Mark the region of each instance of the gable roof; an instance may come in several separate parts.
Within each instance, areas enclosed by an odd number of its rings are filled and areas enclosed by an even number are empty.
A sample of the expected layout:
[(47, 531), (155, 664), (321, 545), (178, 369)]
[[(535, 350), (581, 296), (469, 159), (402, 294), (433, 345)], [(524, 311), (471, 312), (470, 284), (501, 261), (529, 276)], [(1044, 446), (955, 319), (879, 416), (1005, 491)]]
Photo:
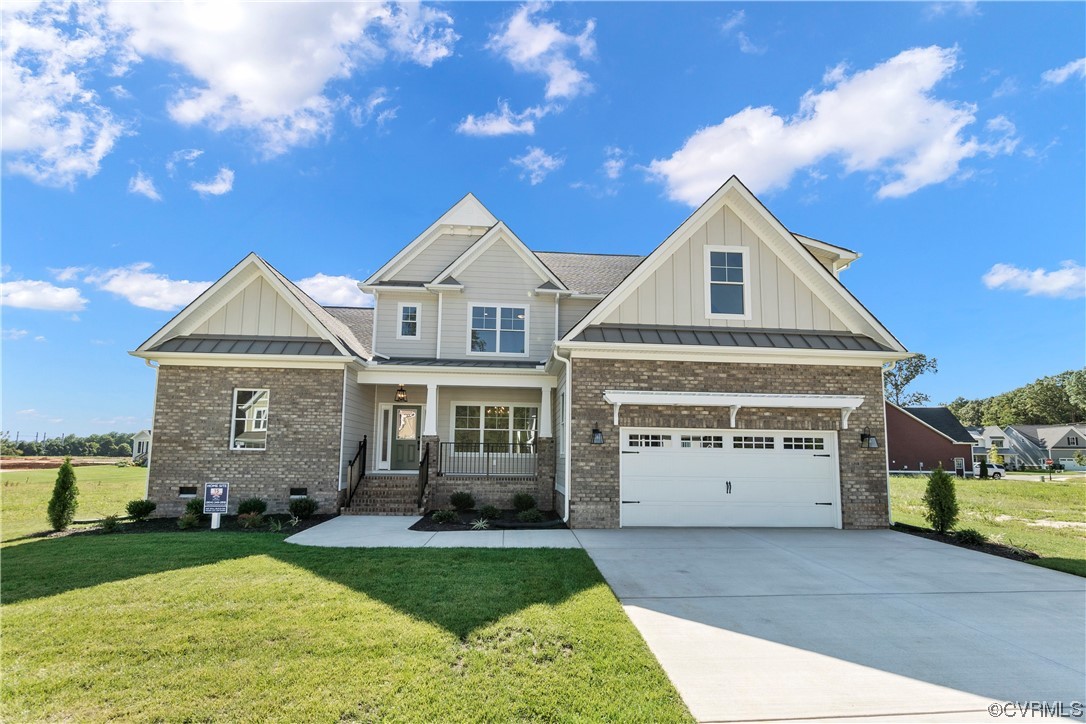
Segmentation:
[(905, 348), (814, 255), (812, 251), (793, 234), (733, 175), (674, 231), (589, 313), (562, 338), (566, 341), (572, 340), (586, 328), (603, 320), (683, 244), (687, 243), (691, 234), (722, 207), (728, 206), (753, 228), (759, 236), (796, 275), (854, 332), (868, 334), (866, 330), (856, 328), (869, 327), (879, 341), (895, 352), (906, 353)]
[(498, 221), (468, 249), (435, 276), (431, 283), (436, 283), (447, 278), (452, 278), (461, 273), (497, 242), (504, 241), (528, 266), (545, 280), (549, 280), (561, 290), (566, 290), (566, 286), (543, 261), (526, 246), (504, 222)]
[(584, 294), (605, 295), (614, 290), (645, 257), (639, 255), (599, 254), (568, 252), (535, 252), (536, 256), (561, 279), (568, 289)]
[(1077, 436), (1081, 436), (1083, 442), (1077, 447), (1082, 447), (1086, 442), (1086, 428), (1079, 424), (1072, 423), (1063, 425), (1018, 425), (1008, 426), (1008, 429), (1012, 429), (1044, 448), (1049, 449), (1063, 446), (1061, 444), (1068, 434), (1073, 433)]
[(975, 441), (973, 437), (948, 408), (940, 406), (934, 407), (902, 407), (886, 402), (891, 405), (911, 416), (955, 442), (973, 445)]

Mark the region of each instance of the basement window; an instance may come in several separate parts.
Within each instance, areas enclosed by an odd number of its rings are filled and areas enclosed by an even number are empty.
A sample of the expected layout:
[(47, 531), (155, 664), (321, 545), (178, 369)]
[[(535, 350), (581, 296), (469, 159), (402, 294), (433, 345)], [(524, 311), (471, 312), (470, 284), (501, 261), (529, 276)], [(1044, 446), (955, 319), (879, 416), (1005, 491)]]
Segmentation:
[(307, 487), (291, 487), (289, 490), (289, 494), (291, 498), (296, 498), (307, 497)]
[(178, 493), (179, 497), (196, 497), (198, 489), (197, 486), (179, 486)]

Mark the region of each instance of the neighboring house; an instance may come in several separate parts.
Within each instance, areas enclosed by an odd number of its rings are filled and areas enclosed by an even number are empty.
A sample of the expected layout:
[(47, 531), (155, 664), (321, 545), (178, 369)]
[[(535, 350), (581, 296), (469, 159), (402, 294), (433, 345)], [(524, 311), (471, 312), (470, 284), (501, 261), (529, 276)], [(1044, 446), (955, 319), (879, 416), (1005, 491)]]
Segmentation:
[(145, 459), (149, 454), (151, 445), (152, 435), (151, 430), (141, 430), (133, 436), (131, 445), (132, 455), (132, 460)]
[(948, 471), (963, 475), (972, 474), (974, 438), (947, 407), (901, 407), (887, 401), (886, 410), (888, 463), (890, 472), (925, 472), (939, 466)]
[(1008, 469), (1019, 469), (1023, 464), (1019, 458), (1019, 452), (1012, 444), (1005, 430), (997, 426), (990, 425), (979, 427), (973, 427), (967, 428), (974, 438), (973, 457), (976, 462), (984, 461), (989, 462), (989, 457), (992, 447), (996, 448), (1003, 461), (1002, 464)]
[(350, 501), (348, 512), (418, 512), (420, 488), (430, 507), (446, 507), (451, 491), (470, 490), (479, 504), (510, 505), (512, 494), (530, 491), (543, 509), (555, 508), (572, 527), (669, 526), (810, 526), (870, 528), (889, 524), (882, 366), (911, 355), (837, 278), (860, 254), (788, 231), (734, 176), (647, 256), (534, 252), (469, 193), (359, 286), (375, 297), (375, 309), (322, 307), (257, 255), (251, 253), (132, 354), (159, 363), (149, 493), (163, 514), (175, 513), (209, 481), (230, 481), (232, 502), (259, 495), (277, 512), (294, 495), (310, 495), (329, 511)]
[(1086, 454), (1086, 425), (1079, 424), (1046, 426), (1032, 425), (1020, 425), (1008, 426), (1005, 430), (1008, 439), (1020, 452), (1021, 459), (1024, 465), (1046, 467), (1049, 459), (1063, 466), (1065, 470), (1086, 470), (1086, 466), (1080, 465), (1075, 459), (1076, 452)]

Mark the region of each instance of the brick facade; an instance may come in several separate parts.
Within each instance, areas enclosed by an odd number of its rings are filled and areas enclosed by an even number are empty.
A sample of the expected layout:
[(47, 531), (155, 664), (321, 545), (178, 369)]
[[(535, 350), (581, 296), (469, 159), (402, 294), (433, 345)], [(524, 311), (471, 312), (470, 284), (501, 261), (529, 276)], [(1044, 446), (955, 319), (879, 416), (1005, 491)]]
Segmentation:
[[(159, 367), (153, 435), (153, 454), (150, 462), (148, 497), (158, 504), (156, 515), (173, 516), (181, 513), (188, 499), (179, 497), (180, 486), (196, 486), (200, 496), (205, 482), (229, 482), (231, 514), (244, 498), (259, 497), (267, 501), (269, 512), (285, 512), (289, 503), (289, 488), (302, 486), (320, 505), (320, 512), (331, 513), (336, 509), (340, 454), (344, 373), (339, 369), (275, 369), (232, 367), (163, 366)], [(230, 429), (234, 388), (269, 388), (268, 442), (265, 451), (236, 451), (230, 449)]]
[[(871, 449), (859, 447), (859, 431), (866, 428), (885, 445), (882, 376), (879, 367), (865, 367), (592, 359), (572, 358), (571, 497), (570, 525), (579, 528), (611, 528), (619, 526), (619, 432), (613, 421), (613, 408), (602, 398), (606, 389), (670, 391), (802, 394), (843, 394), (864, 396), (865, 402), (850, 415), (849, 430), (838, 435), (843, 526), (847, 528), (881, 528), (889, 524), (885, 448)], [(623, 405), (620, 414), (620, 426), (708, 428), (730, 428), (729, 408)], [(836, 410), (742, 408), (736, 419), (736, 429), (840, 430), (840, 413)], [(597, 424), (604, 437), (603, 445), (591, 445), (591, 432)]]
[[(537, 442), (537, 473), (535, 477), (499, 476), (486, 477), (466, 476), (437, 476), (436, 469), (432, 469), (430, 479), (431, 493), (428, 503), (428, 509), (450, 508), (449, 496), (454, 492), (463, 491), (470, 492), (475, 499), (477, 506), (492, 505), (501, 508), (512, 508), (512, 497), (518, 493), (528, 493), (535, 497), (539, 510), (554, 510), (555, 443), (553, 438), (539, 438)], [(436, 438), (424, 438), (424, 440), (436, 440)], [(431, 450), (440, 449), (432, 445)], [(432, 460), (432, 468), (436, 463)]]

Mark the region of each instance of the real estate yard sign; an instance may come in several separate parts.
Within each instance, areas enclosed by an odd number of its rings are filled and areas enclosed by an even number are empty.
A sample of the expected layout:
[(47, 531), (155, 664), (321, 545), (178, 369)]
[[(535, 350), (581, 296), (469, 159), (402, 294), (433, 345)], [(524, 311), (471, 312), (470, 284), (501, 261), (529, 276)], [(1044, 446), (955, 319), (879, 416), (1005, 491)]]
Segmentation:
[(204, 514), (212, 514), (211, 529), (218, 529), (220, 526), (220, 515), (227, 513), (229, 497), (229, 483), (206, 483), (204, 494)]

